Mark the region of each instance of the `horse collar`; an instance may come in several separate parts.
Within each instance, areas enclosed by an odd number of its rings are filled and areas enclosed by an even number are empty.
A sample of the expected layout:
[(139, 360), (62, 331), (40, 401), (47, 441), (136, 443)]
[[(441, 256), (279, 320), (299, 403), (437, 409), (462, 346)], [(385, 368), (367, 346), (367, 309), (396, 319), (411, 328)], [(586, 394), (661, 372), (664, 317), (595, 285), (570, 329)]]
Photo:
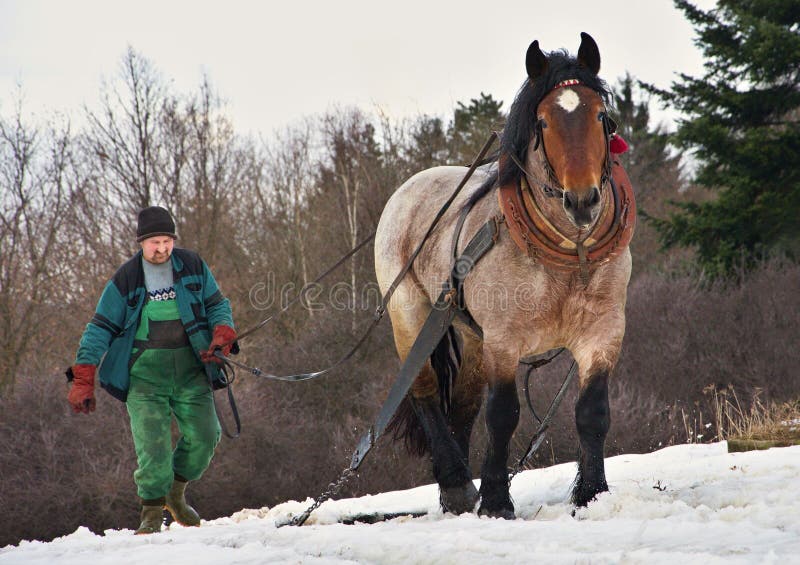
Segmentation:
[(630, 243), (635, 226), (636, 209), (633, 190), (624, 168), (614, 159), (610, 182), (612, 191), (610, 207), (603, 211), (589, 237), (582, 242), (574, 242), (560, 232), (547, 218), (536, 203), (524, 178), (517, 183), (510, 183), (498, 189), (499, 205), (511, 238), (522, 252), (544, 265), (562, 270), (578, 270), (586, 286), (590, 272), (620, 254)]

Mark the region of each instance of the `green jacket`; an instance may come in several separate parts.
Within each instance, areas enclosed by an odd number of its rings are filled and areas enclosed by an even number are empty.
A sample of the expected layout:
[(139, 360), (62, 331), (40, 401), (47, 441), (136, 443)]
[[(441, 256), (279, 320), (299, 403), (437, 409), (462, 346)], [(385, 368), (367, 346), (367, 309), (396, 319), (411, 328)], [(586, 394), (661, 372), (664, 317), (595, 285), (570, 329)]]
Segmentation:
[[(97, 365), (100, 385), (115, 398), (125, 401), (130, 384), (129, 362), (146, 294), (141, 250), (120, 267), (105, 287), (91, 321), (87, 325), (80, 341), (75, 363)], [(209, 348), (214, 327), (221, 324), (234, 327), (229, 300), (223, 296), (209, 268), (197, 253), (175, 247), (171, 256), (175, 292), (181, 321), (196, 355)], [(214, 363), (204, 365), (215, 388), (222, 387), (220, 368)]]

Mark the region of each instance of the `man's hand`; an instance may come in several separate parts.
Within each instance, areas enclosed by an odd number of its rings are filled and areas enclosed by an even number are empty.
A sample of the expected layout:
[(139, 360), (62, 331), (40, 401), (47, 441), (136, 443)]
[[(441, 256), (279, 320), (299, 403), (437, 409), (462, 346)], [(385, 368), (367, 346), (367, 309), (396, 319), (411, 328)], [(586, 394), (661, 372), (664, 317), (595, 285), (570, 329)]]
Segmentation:
[(225, 357), (229, 355), (233, 344), (237, 337), (235, 330), (227, 325), (218, 325), (214, 327), (212, 340), (209, 349), (201, 353), (201, 360), (206, 363), (214, 362), (221, 364), (223, 361), (213, 355), (218, 348)]
[(79, 364), (71, 367), (67, 374), (72, 374), (71, 386), (68, 395), (68, 400), (72, 407), (74, 412), (78, 413), (82, 412), (87, 414), (95, 410), (96, 404), (94, 393), (94, 385), (96, 366), (88, 364)]

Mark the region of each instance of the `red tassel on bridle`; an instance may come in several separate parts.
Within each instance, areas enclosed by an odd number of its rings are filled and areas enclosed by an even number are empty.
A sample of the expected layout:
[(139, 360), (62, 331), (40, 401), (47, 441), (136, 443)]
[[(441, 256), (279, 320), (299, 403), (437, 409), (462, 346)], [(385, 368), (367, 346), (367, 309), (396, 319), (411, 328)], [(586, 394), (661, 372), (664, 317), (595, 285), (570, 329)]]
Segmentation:
[(626, 152), (629, 148), (627, 143), (620, 135), (615, 134), (611, 136), (609, 147), (610, 152), (616, 154), (620, 154)]

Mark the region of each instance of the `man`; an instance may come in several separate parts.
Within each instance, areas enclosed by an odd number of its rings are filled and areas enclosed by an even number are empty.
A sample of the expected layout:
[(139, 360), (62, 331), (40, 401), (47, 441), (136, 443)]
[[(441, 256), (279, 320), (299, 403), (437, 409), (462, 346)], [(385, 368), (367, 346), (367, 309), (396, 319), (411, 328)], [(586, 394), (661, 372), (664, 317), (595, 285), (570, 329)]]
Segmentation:
[[(211, 387), (219, 388), (221, 374), (214, 352), (219, 349), (225, 355), (238, 350), (229, 301), (221, 293), (206, 263), (194, 252), (174, 247), (175, 224), (168, 211), (160, 207), (147, 207), (138, 214), (137, 237), (141, 250), (117, 270), (105, 287), (93, 317), (82, 336), (74, 364), (66, 373), (72, 384), (67, 397), (75, 412), (89, 413), (95, 409), (94, 384), (96, 371), (102, 387), (114, 397), (126, 402), (138, 463), (134, 478), (142, 502), (141, 523), (135, 534), (155, 533), (161, 530), (165, 507), (180, 524), (192, 526), (200, 525), (200, 516), (185, 500), (186, 482), (199, 479), (208, 466), (220, 437), (220, 427), (214, 407)], [(177, 420), (181, 435), (173, 451), (171, 439), (171, 415)]]

